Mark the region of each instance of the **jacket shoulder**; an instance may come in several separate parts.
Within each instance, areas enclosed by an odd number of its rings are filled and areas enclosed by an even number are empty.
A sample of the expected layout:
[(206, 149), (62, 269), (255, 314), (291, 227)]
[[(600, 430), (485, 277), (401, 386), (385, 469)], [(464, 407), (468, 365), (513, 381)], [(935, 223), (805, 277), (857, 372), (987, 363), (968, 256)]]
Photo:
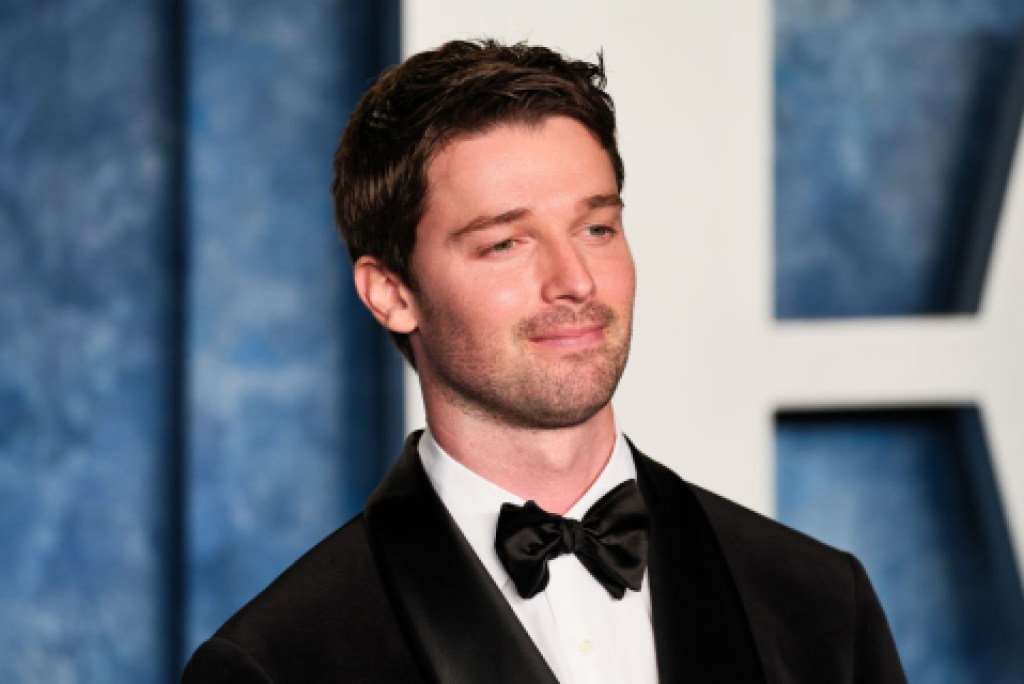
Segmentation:
[(206, 682), (304, 682), (337, 681), (413, 682), (420, 681), (371, 555), (363, 518), (361, 514), (308, 551), (230, 619), (196, 651), (185, 670), (183, 681), (187, 684)]
[(657, 486), (668, 496), (694, 496), (708, 520), (731, 566), (738, 563), (741, 567), (756, 565), (760, 574), (778, 564), (778, 570), (791, 575), (795, 572), (794, 583), (800, 587), (819, 584), (819, 579), (833, 587), (835, 581), (850, 580), (850, 561), (847, 554), (774, 520), (723, 497), (684, 480), (667, 467), (639, 453), (638, 455)]
[(791, 581), (793, 591), (826, 588), (832, 593), (844, 588), (853, 589), (851, 556), (845, 552), (823, 543), (805, 534), (723, 497), (693, 484), (686, 483), (704, 510), (728, 559), (734, 570), (753, 569), (760, 575), (769, 572), (781, 574), (775, 582)]
[(856, 558), (714, 493), (682, 480), (667, 467), (639, 455), (663, 494), (695, 496), (714, 533), (745, 608), (765, 669), (796, 681), (844, 681), (884, 684), (906, 682), (885, 615), (863, 568)]

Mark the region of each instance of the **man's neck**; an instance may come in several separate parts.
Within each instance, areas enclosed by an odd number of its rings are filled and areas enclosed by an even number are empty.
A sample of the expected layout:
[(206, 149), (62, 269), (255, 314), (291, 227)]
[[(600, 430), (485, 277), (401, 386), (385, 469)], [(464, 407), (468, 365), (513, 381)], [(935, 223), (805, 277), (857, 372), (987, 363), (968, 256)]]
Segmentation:
[(505, 425), (444, 407), (427, 407), (428, 421), (435, 439), (444, 451), (480, 476), (552, 513), (564, 514), (585, 493), (601, 473), (610, 458), (616, 439), (615, 422), (610, 403), (584, 423), (571, 427), (555, 429), (528, 429)]

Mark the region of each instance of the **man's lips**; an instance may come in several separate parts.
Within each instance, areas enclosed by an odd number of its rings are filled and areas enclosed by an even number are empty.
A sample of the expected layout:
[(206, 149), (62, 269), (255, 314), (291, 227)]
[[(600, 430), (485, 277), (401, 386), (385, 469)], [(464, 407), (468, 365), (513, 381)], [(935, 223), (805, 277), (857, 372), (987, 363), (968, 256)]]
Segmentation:
[(603, 326), (597, 324), (577, 327), (561, 327), (542, 331), (530, 337), (532, 343), (544, 346), (562, 348), (588, 347), (598, 343), (603, 339)]
[(604, 344), (607, 331), (611, 330), (616, 320), (616, 313), (609, 306), (592, 301), (577, 311), (566, 307), (557, 307), (523, 321), (516, 327), (517, 338), (527, 340), (534, 348), (554, 352), (578, 352), (590, 350)]

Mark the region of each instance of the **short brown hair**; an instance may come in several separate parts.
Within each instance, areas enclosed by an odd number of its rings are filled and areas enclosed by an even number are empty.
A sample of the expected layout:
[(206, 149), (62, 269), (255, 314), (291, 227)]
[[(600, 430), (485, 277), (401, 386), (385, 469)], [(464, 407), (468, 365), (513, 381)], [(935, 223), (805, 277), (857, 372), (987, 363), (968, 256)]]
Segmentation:
[[(368, 253), (415, 291), (416, 281), (409, 264), (426, 198), (428, 165), (441, 148), (458, 137), (480, 132), (504, 123), (535, 124), (550, 116), (568, 116), (587, 126), (610, 156), (620, 192), (625, 176), (617, 145), (613, 102), (604, 89), (606, 80), (601, 54), (596, 63), (568, 59), (548, 48), (523, 44), (504, 45), (491, 40), (449, 42), (433, 50), (419, 53), (383, 74), (374, 86), (364, 95), (350, 119), (334, 158), (333, 193), (336, 223), (353, 261)], [(393, 335), (397, 345), (408, 361), (413, 361), (407, 335)]]

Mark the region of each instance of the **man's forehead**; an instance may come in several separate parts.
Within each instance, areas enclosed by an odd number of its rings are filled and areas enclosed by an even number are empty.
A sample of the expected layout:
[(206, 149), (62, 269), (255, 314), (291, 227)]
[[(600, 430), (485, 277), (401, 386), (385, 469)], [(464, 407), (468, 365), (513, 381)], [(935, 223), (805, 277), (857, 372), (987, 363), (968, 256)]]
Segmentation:
[(613, 163), (610, 153), (603, 146), (598, 136), (583, 123), (574, 118), (562, 115), (554, 114), (536, 119), (524, 120), (517, 119), (492, 123), (484, 127), (456, 134), (440, 144), (430, 157), (425, 167), (427, 200), (433, 187), (441, 180), (447, 180), (464, 171), (465, 162), (480, 162), (474, 157), (485, 156), (494, 162), (493, 168), (501, 158), (517, 155), (522, 145), (522, 138), (507, 133), (519, 133), (538, 134), (543, 132), (551, 122), (560, 127), (568, 126), (584, 133), (602, 150), (611, 168)]

